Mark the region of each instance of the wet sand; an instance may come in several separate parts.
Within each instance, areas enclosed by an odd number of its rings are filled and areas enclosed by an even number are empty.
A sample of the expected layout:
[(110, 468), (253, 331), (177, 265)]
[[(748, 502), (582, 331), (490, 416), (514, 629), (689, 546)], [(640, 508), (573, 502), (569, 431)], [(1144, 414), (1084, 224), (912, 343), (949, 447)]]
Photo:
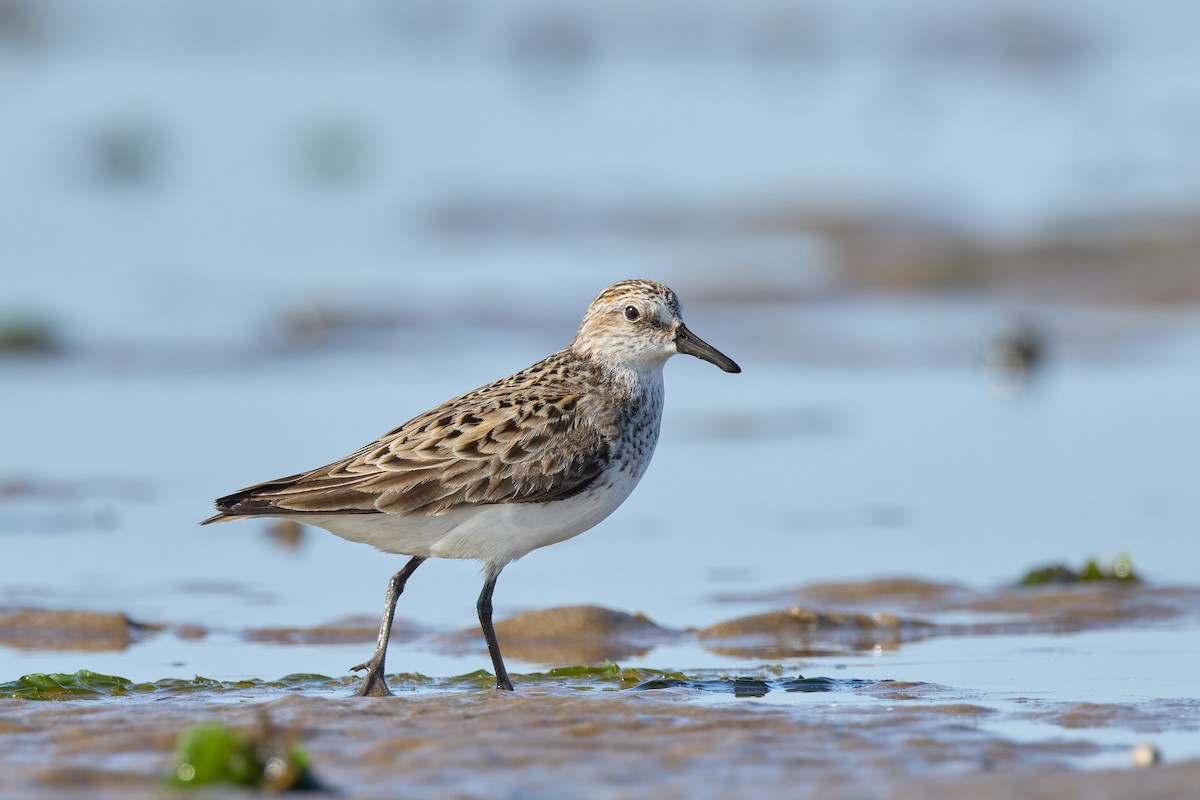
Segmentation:
[(1, 700), (6, 796), (126, 797), (155, 795), (172, 768), (174, 735), (190, 723), (216, 721), (253, 731), (262, 713), (309, 748), (319, 781), (339, 797), (719, 797), (823, 795), (865, 797), (1193, 797), (1200, 761), (1142, 769), (1075, 772), (1064, 765), (1095, 746), (1073, 740), (1023, 745), (979, 730), (976, 721), (990, 711), (972, 704), (913, 703), (842, 709), (823, 702), (801, 709), (772, 708), (749, 701), (719, 705), (704, 704), (692, 690), (599, 693), (544, 686), (509, 694), (486, 690), (435, 695), (407, 694), (385, 699), (308, 696), (279, 697), (260, 703), (211, 702), (201, 698), (55, 703)]
[[(217, 722), (252, 733), (267, 719), (286, 738), (308, 748), (317, 778), (338, 797), (723, 797), (812, 795), (848, 797), (1191, 797), (1200, 774), (1200, 760), (1135, 769), (1130, 735), (1153, 741), (1164, 732), (1194, 733), (1200, 725), (1200, 702), (1190, 698), (1154, 703), (1095, 703), (1031, 697), (1008, 702), (967, 687), (803, 671), (782, 664), (734, 673), (710, 670), (665, 674), (610, 665), (514, 675), (517, 693), (496, 692), (484, 671), (451, 679), (394, 674), (392, 698), (352, 698), (356, 677), (292, 676), (276, 682), (165, 681), (141, 685), (95, 678), (91, 694), (28, 692), (0, 698), (0, 757), (4, 797), (130, 797), (158, 795), (174, 766), (176, 738), (190, 724)], [(911, 579), (803, 586), (770, 593), (778, 601), (809, 601), (696, 629), (667, 629), (642, 616), (589, 606), (545, 609), (508, 618), (497, 626), (512, 658), (568, 661), (624, 653), (652, 660), (655, 647), (684, 639), (758, 663), (799, 653), (844, 653), (942, 636), (963, 638), (1136, 626), (1196, 615), (1200, 592), (1191, 589), (1130, 585), (1077, 585), (979, 590)], [(247, 629), (243, 638), (290, 647), (321, 647), (369, 639), (367, 619), (353, 618), (308, 629)], [(472, 653), (481, 648), (472, 631), (426, 631), (411, 627), (403, 637), (405, 654), (424, 648)], [(13, 612), (2, 619), (43, 621), (61, 637), (76, 631), (79, 652), (95, 647), (94, 635), (77, 614)], [(182, 639), (187, 632), (133, 624), (134, 629)], [(221, 789), (210, 796), (239, 796), (238, 791)], [(1098, 764), (1124, 768), (1087, 771)]]

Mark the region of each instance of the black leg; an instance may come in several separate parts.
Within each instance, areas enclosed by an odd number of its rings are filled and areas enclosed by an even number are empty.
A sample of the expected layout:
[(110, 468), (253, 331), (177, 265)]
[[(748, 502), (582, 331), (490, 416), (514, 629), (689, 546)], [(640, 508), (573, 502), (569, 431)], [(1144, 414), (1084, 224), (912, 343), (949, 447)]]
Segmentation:
[(494, 667), (497, 683), (496, 688), (513, 692), (513, 686), (504, 665), (492, 622), (492, 596), (499, 571), (493, 572), (489, 570), (481, 593), (478, 600), (477, 609), (480, 622)]
[(415, 556), (390, 580), (385, 600), (385, 605), (375, 651), (371, 659), (350, 669), (354, 671), (367, 670), (365, 678), (355, 695), (362, 696), (391, 696), (384, 677), (384, 663), (393, 621), (396, 603), (404, 588), (407, 580), (420, 564), (424, 562), (425, 557)]

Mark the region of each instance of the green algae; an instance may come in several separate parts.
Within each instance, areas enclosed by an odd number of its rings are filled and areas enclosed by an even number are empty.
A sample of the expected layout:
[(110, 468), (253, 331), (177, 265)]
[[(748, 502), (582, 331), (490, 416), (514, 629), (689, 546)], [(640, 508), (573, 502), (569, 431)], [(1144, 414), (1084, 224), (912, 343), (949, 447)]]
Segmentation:
[(1114, 559), (1107, 567), (1094, 558), (1087, 560), (1081, 569), (1076, 570), (1064, 564), (1051, 564), (1029, 570), (1018, 582), (1019, 586), (1059, 585), (1086, 582), (1110, 582), (1124, 584), (1140, 583), (1141, 579), (1134, 570), (1129, 556), (1123, 554)]
[(34, 700), (64, 700), (156, 694), (185, 694), (199, 692), (225, 693), (264, 688), (298, 690), (353, 685), (356, 679), (352, 676), (340, 679), (310, 674), (292, 674), (271, 682), (255, 679), (236, 681), (223, 681), (197, 676), (191, 679), (170, 678), (151, 682), (137, 682), (118, 676), (105, 675), (87, 670), (80, 670), (74, 673), (29, 674), (12, 681), (0, 684), (0, 697), (19, 698)]
[[(308, 673), (291, 674), (275, 680), (250, 679), (231, 681), (196, 676), (190, 679), (170, 678), (149, 682), (135, 682), (126, 678), (82, 670), (73, 673), (31, 674), (0, 684), (0, 697), (48, 701), (166, 695), (212, 694), (219, 695), (264, 690), (290, 692), (322, 692), (356, 688), (360, 679), (354, 675), (334, 677)], [(721, 692), (744, 696), (761, 696), (770, 691), (830, 691), (874, 682), (823, 678), (785, 677), (782, 667), (763, 667), (759, 676), (688, 675), (678, 671), (636, 667), (622, 667), (611, 660), (595, 665), (579, 665), (511, 676), (518, 686), (552, 686), (581, 691), (649, 690), (680, 687), (709, 692)], [(495, 684), (495, 677), (484, 669), (456, 676), (435, 678), (415, 673), (388, 675), (389, 683), (395, 692), (491, 689)]]
[[(583, 665), (557, 668), (544, 672), (514, 676), (514, 680), (519, 684), (557, 683), (580, 689), (596, 689), (609, 691), (636, 687), (647, 680), (672, 678), (683, 679), (683, 673), (643, 668), (624, 668), (609, 659), (596, 665)], [(489, 673), (484, 672), (488, 679), (495, 681)]]
[(0, 684), (0, 697), (16, 697), (30, 699), (66, 699), (82, 697), (97, 697), (127, 694), (134, 683), (122, 677), (105, 675), (85, 670), (81, 670), (73, 674), (57, 673), (46, 674), (40, 673), (25, 675), (13, 681)]
[(167, 782), (173, 788), (198, 788), (216, 785), (226, 785), (266, 789), (273, 791), (314, 790), (321, 788), (313, 773), (309, 755), (303, 747), (277, 731), (265, 716), (257, 732), (249, 733), (218, 723), (208, 723), (190, 726), (181, 733), (176, 746), (177, 761)]

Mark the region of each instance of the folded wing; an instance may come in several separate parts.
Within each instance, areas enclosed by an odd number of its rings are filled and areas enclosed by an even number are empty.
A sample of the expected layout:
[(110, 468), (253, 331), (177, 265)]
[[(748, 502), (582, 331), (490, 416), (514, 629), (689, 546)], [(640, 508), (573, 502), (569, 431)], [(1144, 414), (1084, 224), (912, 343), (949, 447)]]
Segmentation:
[(514, 400), (481, 397), (449, 403), (412, 420), (342, 460), (314, 470), (253, 486), (216, 501), (221, 513), (206, 522), (244, 516), (315, 513), (382, 513), (438, 515), (457, 507), (499, 503), (553, 501), (581, 492), (601, 474), (609, 459), (608, 440), (589, 421), (585, 396), (571, 394), (553, 398)]

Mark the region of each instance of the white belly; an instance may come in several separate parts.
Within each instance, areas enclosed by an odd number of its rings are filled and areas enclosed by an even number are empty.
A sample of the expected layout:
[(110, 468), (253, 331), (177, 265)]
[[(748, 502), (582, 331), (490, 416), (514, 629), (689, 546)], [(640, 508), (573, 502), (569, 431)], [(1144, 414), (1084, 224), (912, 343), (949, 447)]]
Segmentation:
[(417, 556), (482, 560), (495, 568), (500, 568), (536, 549), (571, 538), (595, 526), (622, 504), (639, 481), (649, 458), (639, 466), (622, 471), (618, 468), (611, 469), (584, 492), (566, 499), (544, 503), (506, 503), (455, 509), (438, 516), (414, 516), (382, 513), (325, 515), (308, 513), (289, 516), (297, 521), (318, 526), (348, 540), (371, 545), (384, 552)]

